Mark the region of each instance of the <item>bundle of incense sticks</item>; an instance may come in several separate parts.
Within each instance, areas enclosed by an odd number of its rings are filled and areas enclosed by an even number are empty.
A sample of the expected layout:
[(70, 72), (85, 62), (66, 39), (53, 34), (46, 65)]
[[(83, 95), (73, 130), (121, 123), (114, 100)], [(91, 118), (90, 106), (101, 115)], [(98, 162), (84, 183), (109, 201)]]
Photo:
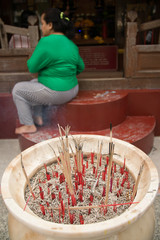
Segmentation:
[[(46, 180), (42, 179), (41, 181), (39, 178), (39, 191), (40, 201), (39, 206), (44, 217), (48, 211), (53, 220), (53, 211), (58, 209), (59, 213), (59, 222), (63, 222), (65, 217), (65, 212), (67, 211), (69, 215), (70, 223), (74, 223), (75, 215), (69, 211), (74, 210), (81, 210), (88, 209), (88, 214), (90, 214), (92, 209), (101, 208), (99, 209), (104, 209), (104, 216), (107, 212), (107, 207), (112, 206), (115, 213), (117, 212), (117, 206), (128, 205), (133, 204), (133, 201), (136, 194), (141, 174), (143, 169), (143, 164), (141, 167), (134, 188), (133, 193), (130, 184), (128, 180), (128, 172), (126, 169), (126, 160), (125, 156), (123, 166), (119, 167), (121, 177), (115, 179), (114, 174), (116, 174), (117, 170), (116, 164), (113, 159), (114, 151), (114, 144), (112, 141), (112, 124), (110, 124), (110, 130), (109, 153), (106, 157), (106, 163), (104, 166), (104, 157), (102, 154), (103, 142), (98, 142), (97, 153), (91, 152), (90, 159), (84, 159), (83, 148), (83, 144), (81, 137), (77, 138), (72, 137), (75, 147), (75, 153), (69, 143), (68, 139), (70, 128), (69, 126), (63, 128), (58, 125), (60, 134), (59, 141), (60, 145), (58, 147), (59, 151), (59, 155), (56, 154), (53, 147), (49, 144), (50, 148), (52, 149), (57, 161), (59, 167), (61, 172), (52, 169), (52, 173), (50, 173), (46, 164), (44, 164), (45, 172), (44, 176)], [(113, 189), (118, 199), (122, 195), (124, 186), (127, 183), (128, 193), (127, 191), (126, 195), (127, 202), (117, 203), (115, 200), (112, 204), (108, 203), (109, 198), (109, 194)], [(103, 183), (102, 196), (105, 200), (103, 202), (99, 202), (99, 204), (93, 204), (95, 196), (95, 190), (98, 186), (100, 179)], [(86, 180), (86, 172), (88, 168), (93, 168), (93, 173), (92, 173), (95, 178), (95, 180), (92, 185), (87, 187)], [(31, 194), (35, 200), (37, 196), (33, 191), (22, 161), (22, 154), (21, 156), (21, 163), (24, 174)], [(77, 205), (77, 201), (83, 204), (85, 196), (83, 195), (84, 187), (87, 188), (90, 192), (88, 205)], [(59, 206), (51, 206), (48, 200), (45, 202), (45, 194), (46, 194), (54, 201), (58, 198)], [(68, 200), (67, 204), (63, 196), (61, 185), (66, 182), (66, 192)], [(79, 217), (80, 224), (84, 224), (85, 219), (81, 213)], [(53, 192), (52, 188), (53, 182), (57, 185), (54, 186), (57, 191)], [(101, 166), (102, 162), (101, 159), (103, 158), (103, 166)], [(75, 164), (71, 164), (71, 158), (74, 163)], [(53, 181), (52, 176), (57, 180)], [(44, 195), (44, 187), (46, 188), (45, 193)], [(58, 191), (58, 197), (55, 192)], [(59, 179), (59, 185), (58, 182), (58, 177)], [(28, 198), (27, 205), (29, 201)]]

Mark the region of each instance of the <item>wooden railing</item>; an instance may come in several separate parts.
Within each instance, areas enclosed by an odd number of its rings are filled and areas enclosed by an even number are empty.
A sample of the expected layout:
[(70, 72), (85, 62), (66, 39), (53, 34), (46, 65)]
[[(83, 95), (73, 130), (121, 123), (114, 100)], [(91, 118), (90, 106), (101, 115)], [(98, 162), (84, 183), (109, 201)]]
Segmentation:
[(7, 25), (3, 23), (2, 19), (0, 19), (0, 44), (2, 49), (9, 49), (8, 38), (7, 34), (15, 34), (25, 36), (29, 38), (31, 48), (35, 48), (36, 44), (37, 45), (39, 38), (38, 26), (30, 26), (27, 28), (23, 28)]
[[(32, 53), (39, 40), (39, 35), (38, 26), (30, 26), (27, 28), (22, 28), (8, 25), (4, 24), (2, 20), (0, 18), (0, 47), (1, 45), (0, 52), (0, 92), (11, 92), (11, 91), (13, 87), (16, 82), (28, 80), (32, 79), (35, 75), (30, 74), (27, 68), (27, 61), (29, 57)], [(14, 35), (14, 34), (28, 37), (30, 47), (26, 48), (9, 48), (9, 41), (8, 34), (10, 34)]]
[(160, 76), (160, 34), (158, 37), (157, 43), (155, 44), (140, 44), (142, 45), (137, 44), (137, 35), (138, 33), (143, 31), (144, 32), (149, 30), (158, 29), (160, 28), (160, 19), (144, 23), (139, 26), (138, 25), (136, 21), (137, 15), (136, 13), (132, 11), (128, 13), (128, 18), (131, 22), (127, 22), (126, 37), (125, 51), (124, 58), (124, 76), (127, 78), (159, 78)]

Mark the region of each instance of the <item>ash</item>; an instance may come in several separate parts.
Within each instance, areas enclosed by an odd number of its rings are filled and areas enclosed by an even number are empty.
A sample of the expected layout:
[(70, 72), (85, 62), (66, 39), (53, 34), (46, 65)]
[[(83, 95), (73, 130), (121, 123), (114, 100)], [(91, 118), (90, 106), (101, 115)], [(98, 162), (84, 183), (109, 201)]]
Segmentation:
[[(26, 201), (26, 205), (39, 217), (47, 221), (65, 224), (88, 224), (95, 223), (111, 219), (120, 215), (130, 207), (132, 200), (132, 195), (135, 182), (134, 179), (125, 166), (121, 166), (114, 161), (112, 163), (111, 177), (109, 180), (109, 191), (107, 204), (107, 208), (105, 204), (106, 194), (106, 184), (108, 173), (107, 155), (102, 155), (98, 168), (97, 168), (96, 156), (94, 158), (94, 162), (91, 163), (91, 155), (83, 156), (83, 164), (84, 166), (82, 176), (82, 182), (77, 184), (77, 177), (75, 167), (74, 159), (70, 158), (72, 171), (72, 182), (74, 189), (74, 195), (76, 200), (76, 204), (72, 205), (71, 195), (68, 190), (68, 185), (65, 180), (61, 169), (58, 163), (54, 162), (50, 165), (42, 167), (30, 180), (31, 185), (36, 199), (34, 200), (27, 185), (24, 195)], [(92, 208), (87, 207), (92, 205)], [(96, 167), (98, 172), (95, 171)]]

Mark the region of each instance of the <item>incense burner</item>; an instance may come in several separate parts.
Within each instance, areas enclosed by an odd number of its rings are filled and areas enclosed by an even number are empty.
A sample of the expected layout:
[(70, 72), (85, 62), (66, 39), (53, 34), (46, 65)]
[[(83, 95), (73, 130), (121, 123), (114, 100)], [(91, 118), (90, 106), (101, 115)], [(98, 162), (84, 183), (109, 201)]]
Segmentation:
[[(143, 152), (134, 146), (124, 141), (113, 138), (115, 157), (119, 155), (127, 157), (126, 165), (130, 172), (136, 180), (142, 163), (144, 163), (143, 171), (139, 182), (136, 196), (134, 200), (137, 204), (133, 204), (121, 215), (105, 221), (97, 223), (80, 225), (64, 224), (60, 224), (46, 221), (37, 216), (30, 210), (28, 206), (25, 209), (26, 203), (24, 198), (24, 194), (27, 183), (23, 171), (21, 164), (21, 154), (14, 158), (4, 172), (1, 185), (2, 197), (8, 209), (9, 214), (8, 221), (8, 227), (10, 240), (25, 240), (29, 239), (40, 240), (56, 240), (85, 239), (102, 240), (106, 239), (113, 240), (117, 239), (122, 240), (135, 240), (135, 233), (136, 235), (136, 239), (145, 240), (149, 240), (153, 239), (155, 224), (155, 218), (153, 204), (157, 193), (159, 180), (157, 170), (150, 158)], [(35, 145), (22, 152), (23, 160), (28, 177), (31, 178), (44, 164), (49, 164), (56, 160), (52, 150), (49, 146), (51, 144), (54, 148), (56, 154), (58, 154), (58, 150), (59, 138), (55, 138)], [(104, 146), (101, 152), (105, 154), (108, 152), (108, 147), (110, 139), (109, 137), (94, 135), (81, 135), (81, 140), (84, 141), (83, 151), (86, 152), (96, 151), (98, 141), (103, 141)], [(70, 145), (74, 141), (69, 137)], [(80, 135), (74, 135), (75, 139), (80, 137)], [(121, 162), (121, 159), (116, 160)]]

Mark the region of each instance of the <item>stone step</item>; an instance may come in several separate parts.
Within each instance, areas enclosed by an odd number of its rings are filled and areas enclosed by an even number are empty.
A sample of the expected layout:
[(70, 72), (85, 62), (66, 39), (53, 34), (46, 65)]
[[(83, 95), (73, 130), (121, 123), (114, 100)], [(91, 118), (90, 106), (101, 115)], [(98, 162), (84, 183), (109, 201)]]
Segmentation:
[[(156, 120), (155, 136), (160, 136), (160, 113), (158, 105), (160, 101), (160, 89), (133, 89), (131, 90), (127, 89), (125, 90), (112, 90), (80, 91), (76, 99), (69, 103), (65, 105), (46, 110), (49, 112), (45, 115), (50, 115), (49, 118), (51, 124), (53, 128), (56, 128), (58, 122), (62, 126), (70, 125), (74, 131), (97, 131), (109, 128), (110, 122), (115, 126), (123, 122), (126, 118), (126, 116), (154, 116)], [(9, 93), (0, 93), (0, 111), (1, 115), (0, 122), (0, 138), (14, 138), (18, 137), (14, 133), (18, 116), (17, 115), (15, 106), (13, 102), (12, 95)]]
[[(127, 116), (125, 120), (120, 124), (116, 125), (118, 126), (113, 127), (113, 138), (117, 138), (128, 142), (138, 147), (146, 153), (148, 154), (151, 150), (153, 145), (154, 135), (154, 131), (156, 123), (155, 118), (152, 116)], [(44, 127), (39, 127), (37, 132), (33, 134), (23, 134), (19, 136), (19, 140), (21, 149), (22, 151), (31, 146), (35, 144), (54, 137), (58, 137), (59, 135), (58, 128), (55, 128), (51, 126), (46, 126)], [(71, 128), (70, 132), (72, 135), (77, 134), (89, 134), (104, 135), (109, 136), (110, 132), (109, 128), (97, 131), (75, 131)]]
[(49, 122), (55, 127), (58, 123), (62, 126), (70, 125), (73, 131), (96, 131), (108, 128), (111, 122), (114, 127), (124, 121), (126, 117), (127, 113), (127, 99), (128, 93), (123, 91), (109, 90), (111, 91), (97, 91), (80, 91), (77, 97), (67, 104), (55, 107), (49, 107), (45, 115), (49, 116)]

